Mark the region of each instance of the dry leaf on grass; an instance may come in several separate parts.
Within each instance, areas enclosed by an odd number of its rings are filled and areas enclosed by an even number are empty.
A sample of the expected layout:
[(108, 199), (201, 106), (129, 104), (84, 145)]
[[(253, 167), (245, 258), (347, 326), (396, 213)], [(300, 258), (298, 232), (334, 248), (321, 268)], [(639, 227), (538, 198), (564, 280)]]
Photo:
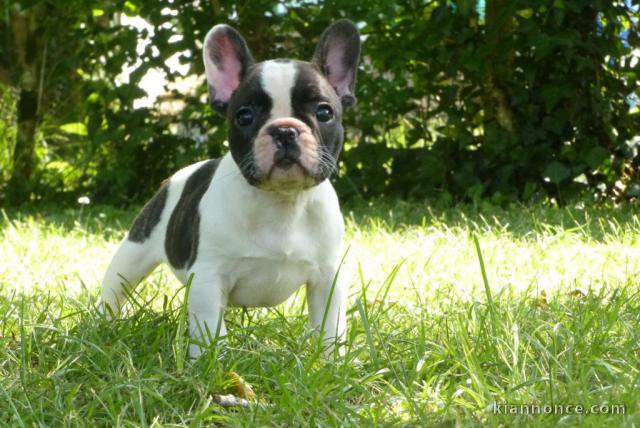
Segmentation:
[(250, 384), (249, 384), (239, 375), (235, 372), (228, 372), (228, 377), (231, 379), (237, 396), (243, 398), (250, 400), (255, 400), (255, 393), (252, 388)]
[(547, 296), (545, 290), (542, 290), (537, 297), (535, 302), (537, 307), (542, 309), (546, 309), (548, 306)]
[(566, 295), (578, 299), (585, 299), (587, 296), (586, 292), (580, 289), (576, 289), (571, 291)]

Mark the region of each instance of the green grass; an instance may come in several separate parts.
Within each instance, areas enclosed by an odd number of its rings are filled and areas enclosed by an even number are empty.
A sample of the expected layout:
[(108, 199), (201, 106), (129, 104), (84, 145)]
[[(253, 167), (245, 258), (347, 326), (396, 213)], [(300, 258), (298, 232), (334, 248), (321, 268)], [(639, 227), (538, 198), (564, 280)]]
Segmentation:
[[(125, 318), (109, 323), (93, 309), (102, 275), (114, 249), (135, 212), (103, 207), (62, 211), (0, 212), (0, 426), (114, 426), (231, 425), (326, 426), (417, 425), (462, 426), (635, 426), (640, 424), (640, 291), (640, 222), (633, 208), (553, 209), (514, 206), (508, 209), (463, 207), (438, 210), (419, 204), (379, 202), (345, 209), (348, 251), (343, 269), (351, 291), (346, 355), (342, 358), (323, 358), (315, 338), (308, 332), (302, 292), (275, 309), (227, 311), (228, 338), (195, 362), (186, 359), (184, 290), (167, 269), (159, 269), (146, 280)], [(626, 406), (624, 415), (586, 414), (503, 415), (492, 412), (493, 402), (501, 404)], [(256, 391), (257, 401), (247, 409), (222, 409), (211, 401), (211, 395), (233, 391), (227, 372), (237, 371)]]

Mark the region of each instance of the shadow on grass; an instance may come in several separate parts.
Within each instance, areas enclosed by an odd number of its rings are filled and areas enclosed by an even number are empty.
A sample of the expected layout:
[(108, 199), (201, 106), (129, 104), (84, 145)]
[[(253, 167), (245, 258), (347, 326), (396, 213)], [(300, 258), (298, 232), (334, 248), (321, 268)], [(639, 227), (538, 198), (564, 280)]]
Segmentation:
[(0, 232), (14, 222), (37, 223), (47, 228), (52, 228), (64, 233), (68, 233), (79, 230), (89, 234), (98, 234), (108, 238), (121, 239), (132, 223), (140, 208), (121, 209), (110, 206), (80, 206), (76, 208), (64, 207), (58, 207), (51, 205), (41, 207), (31, 205), (17, 209), (13, 208), (0, 210)]
[(382, 199), (373, 201), (352, 203), (341, 207), (345, 216), (361, 227), (373, 225), (383, 228), (391, 232), (411, 227), (431, 227), (456, 228), (473, 232), (492, 231), (506, 233), (519, 238), (542, 233), (551, 234), (569, 232), (575, 232), (594, 241), (608, 240), (623, 233), (640, 233), (639, 207), (632, 205), (624, 205), (617, 207), (596, 206), (586, 207), (575, 206), (557, 207), (529, 206), (514, 204), (506, 208), (491, 206), (460, 205), (448, 207), (434, 206), (427, 202), (410, 202)]
[[(519, 238), (541, 233), (550, 234), (565, 232), (574, 232), (594, 241), (610, 240), (621, 234), (630, 232), (640, 234), (639, 208), (632, 205), (623, 205), (618, 207), (596, 206), (585, 207), (569, 206), (558, 208), (514, 204), (506, 208), (488, 205), (477, 206), (466, 204), (445, 207), (431, 205), (428, 201), (410, 202), (388, 199), (379, 199), (370, 201), (352, 201), (342, 205), (343, 214), (360, 227), (377, 227), (392, 232), (412, 227), (456, 228), (473, 232), (493, 231), (507, 233)], [(12, 222), (34, 221), (67, 232), (79, 229), (91, 234), (100, 234), (108, 238), (120, 238), (127, 231), (141, 207), (136, 206), (125, 209), (109, 206), (93, 205), (63, 208), (50, 205), (42, 207), (31, 205), (18, 209), (5, 209), (0, 212), (0, 231)]]

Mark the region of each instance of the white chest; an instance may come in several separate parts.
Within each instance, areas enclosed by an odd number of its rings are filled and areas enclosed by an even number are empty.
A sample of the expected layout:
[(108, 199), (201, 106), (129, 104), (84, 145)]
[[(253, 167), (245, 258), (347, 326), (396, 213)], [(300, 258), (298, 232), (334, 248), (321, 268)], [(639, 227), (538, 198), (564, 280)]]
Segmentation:
[(308, 281), (313, 272), (317, 272), (317, 267), (307, 261), (290, 259), (274, 260), (254, 258), (248, 258), (239, 261), (239, 268), (235, 273), (235, 282), (228, 294), (228, 305), (233, 306), (243, 306), (252, 307), (273, 306), (281, 303), (294, 293), (300, 286)]
[(260, 191), (248, 185), (241, 176), (225, 171), (225, 160), (223, 160), (208, 191), (204, 196), (200, 206), (201, 220), (198, 256), (193, 268), (210, 276), (220, 278), (224, 297), (227, 305), (253, 307), (272, 306), (283, 302), (303, 284), (313, 282), (328, 265), (333, 266), (338, 256), (344, 226), (335, 194), (328, 181), (305, 191), (294, 199), (288, 199), (269, 192)]
[(232, 306), (272, 306), (283, 302), (301, 286), (317, 276), (322, 262), (321, 249), (326, 243), (326, 237), (322, 237), (321, 228), (316, 229), (302, 219), (293, 227), (280, 227), (276, 224), (267, 224), (254, 230), (242, 251), (236, 253), (234, 257), (228, 256), (226, 266), (229, 280), (228, 303)]

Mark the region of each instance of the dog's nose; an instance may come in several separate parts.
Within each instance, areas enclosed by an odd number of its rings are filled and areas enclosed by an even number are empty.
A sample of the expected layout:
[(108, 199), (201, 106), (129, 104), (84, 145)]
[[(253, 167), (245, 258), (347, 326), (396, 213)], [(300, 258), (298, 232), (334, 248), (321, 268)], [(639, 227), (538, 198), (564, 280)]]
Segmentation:
[(299, 131), (292, 127), (275, 127), (269, 131), (276, 146), (276, 151), (274, 155), (274, 163), (278, 166), (286, 169), (292, 166), (298, 159), (300, 155), (300, 149), (297, 144), (297, 140), (299, 135)]
[(280, 145), (285, 146), (290, 145), (296, 143), (299, 134), (298, 130), (292, 127), (274, 127), (270, 133), (277, 145), (280, 147)]

